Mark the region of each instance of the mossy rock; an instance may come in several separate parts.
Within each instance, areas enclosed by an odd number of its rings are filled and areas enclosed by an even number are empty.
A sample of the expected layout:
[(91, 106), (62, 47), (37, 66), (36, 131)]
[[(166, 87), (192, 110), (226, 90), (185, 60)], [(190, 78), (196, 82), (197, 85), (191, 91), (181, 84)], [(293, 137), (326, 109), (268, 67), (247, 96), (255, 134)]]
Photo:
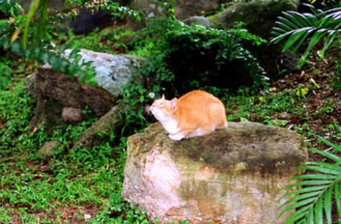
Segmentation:
[(302, 150), (303, 144), (302, 138), (295, 132), (282, 128), (249, 122), (236, 123), (231, 121), (227, 130), (220, 130), (208, 135), (175, 141), (170, 139), (159, 123), (155, 123), (146, 128), (144, 132), (129, 137), (127, 144), (127, 160), (124, 173), (123, 196), (127, 201), (134, 203), (146, 211), (151, 220), (158, 217), (161, 223), (165, 223), (173, 221), (188, 220), (192, 223), (278, 223), (283, 223), (284, 215), (278, 220), (278, 213), (281, 201), (279, 200), (286, 191), (283, 186), (293, 182), (292, 177), (297, 174), (296, 167), (307, 158), (306, 153)]
[(248, 2), (240, 2), (232, 3), (226, 7), (223, 11), (217, 14), (208, 17), (208, 20), (214, 25), (221, 28), (230, 28), (234, 26), (236, 22), (242, 22), (246, 24), (246, 28), (251, 32), (256, 34), (264, 38), (270, 37), (270, 32), (275, 22), (276, 18), (280, 15), (282, 11), (289, 10), (293, 10), (299, 5), (297, 0), (256, 0)]

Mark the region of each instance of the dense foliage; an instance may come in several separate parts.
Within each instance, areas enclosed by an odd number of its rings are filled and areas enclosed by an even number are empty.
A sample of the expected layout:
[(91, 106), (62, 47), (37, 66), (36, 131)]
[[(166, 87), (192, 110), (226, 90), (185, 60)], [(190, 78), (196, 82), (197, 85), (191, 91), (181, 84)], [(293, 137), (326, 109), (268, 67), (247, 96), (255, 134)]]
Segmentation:
[(154, 53), (150, 56), (142, 69), (143, 74), (155, 81), (151, 83), (160, 85), (173, 95), (175, 93), (180, 95), (192, 89), (200, 88), (204, 87), (219, 94), (219, 90), (236, 90), (242, 86), (248, 86), (258, 90), (266, 86), (266, 79), (264, 70), (259, 64), (257, 60), (247, 48), (247, 44), (256, 46), (266, 42), (242, 28), (237, 28), (229, 30), (221, 30), (200, 25), (187, 25), (175, 20), (171, 18), (162, 18), (151, 22), (142, 35), (148, 36), (150, 40), (159, 43), (153, 49)]

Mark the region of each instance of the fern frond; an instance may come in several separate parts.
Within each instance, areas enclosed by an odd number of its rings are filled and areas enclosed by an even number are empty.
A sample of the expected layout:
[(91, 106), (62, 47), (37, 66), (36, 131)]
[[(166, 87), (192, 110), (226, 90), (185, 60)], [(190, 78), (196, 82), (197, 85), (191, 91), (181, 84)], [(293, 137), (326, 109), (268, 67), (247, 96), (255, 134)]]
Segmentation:
[(300, 65), (302, 66), (305, 62), (307, 57), (317, 43), (323, 40), (324, 44), (323, 47), (319, 54), (322, 58), (327, 50), (335, 46), (339, 46), (341, 39), (341, 7), (335, 8), (328, 10), (318, 10), (311, 6), (310, 5), (311, 13), (301, 13), (294, 11), (289, 11), (283, 12), (282, 16), (279, 16), (272, 31), (273, 39), (269, 42), (276, 44), (283, 41), (286, 41), (283, 47), (283, 51), (291, 50), (296, 52), (302, 45), (302, 44), (310, 38), (309, 43), (301, 59)]
[[(317, 149), (308, 149), (313, 153), (319, 154), (332, 161), (331, 163), (323, 162), (308, 162), (298, 168), (305, 171), (306, 173), (297, 176), (293, 178), (297, 182), (286, 187), (286, 189), (292, 190), (288, 192), (282, 197), (289, 198), (280, 208), (281, 211), (280, 216), (291, 212), (290, 216), (285, 220), (285, 224), (295, 223), (310, 224), (325, 223), (332, 224), (332, 214), (337, 214), (339, 219), (341, 215), (341, 157), (332, 153)], [(338, 145), (333, 144), (324, 139), (324, 141), (333, 146), (338, 147)], [(336, 212), (332, 205), (335, 202)]]

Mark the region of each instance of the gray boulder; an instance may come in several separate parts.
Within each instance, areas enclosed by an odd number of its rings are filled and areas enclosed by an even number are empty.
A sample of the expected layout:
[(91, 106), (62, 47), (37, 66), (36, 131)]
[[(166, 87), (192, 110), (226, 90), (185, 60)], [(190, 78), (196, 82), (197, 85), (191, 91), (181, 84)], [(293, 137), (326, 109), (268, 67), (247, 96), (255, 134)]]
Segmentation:
[[(137, 80), (141, 78), (138, 72), (138, 68), (139, 68), (144, 59), (136, 57), (124, 55), (115, 55), (104, 53), (96, 52), (84, 49), (83, 49), (78, 53), (82, 58), (80, 62), (92, 62), (92, 66), (95, 68), (96, 74), (95, 79), (98, 85), (102, 87), (116, 97), (122, 94), (122, 86), (123, 86), (132, 80)], [(68, 50), (65, 53), (67, 57), (72, 51)]]
[(188, 18), (183, 21), (185, 24), (190, 25), (194, 24), (201, 25), (207, 27), (211, 27), (212, 25), (206, 17), (200, 16), (193, 16)]
[(286, 129), (248, 122), (242, 123), (231, 122), (226, 130), (217, 131), (209, 135), (178, 141), (170, 140), (159, 123), (155, 123), (146, 128), (144, 132), (129, 137), (127, 144), (127, 158), (124, 175), (123, 197), (146, 211), (151, 220), (158, 217), (161, 223), (172, 221), (188, 220), (192, 223), (208, 223), (257, 224), (282, 223), (285, 217), (278, 218), (278, 208), (287, 198), (281, 198), (286, 191), (282, 188), (293, 180), (290, 179), (296, 174), (296, 166), (306, 159), (306, 154), (301, 150), (302, 142), (300, 135)]

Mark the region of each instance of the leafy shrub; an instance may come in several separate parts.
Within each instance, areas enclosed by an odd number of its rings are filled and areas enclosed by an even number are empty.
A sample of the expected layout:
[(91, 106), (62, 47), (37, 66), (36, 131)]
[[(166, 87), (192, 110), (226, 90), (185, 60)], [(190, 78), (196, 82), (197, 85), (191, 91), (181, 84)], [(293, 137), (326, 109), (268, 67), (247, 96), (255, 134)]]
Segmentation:
[(261, 39), (249, 33), (244, 29), (240, 28), (228, 30), (220, 30), (199, 25), (186, 25), (173, 19), (167, 19), (163, 18), (150, 23), (148, 29), (158, 43), (155, 47), (153, 54), (146, 62), (142, 68), (143, 73), (150, 77), (152, 81), (159, 80), (159, 85), (173, 92), (179, 91), (181, 94), (190, 90), (200, 88), (215, 88), (235, 90), (242, 86), (254, 86), (257, 90), (266, 84), (264, 71), (258, 63), (256, 59), (245, 46), (246, 43), (258, 44), (262, 43)]
[(8, 87), (8, 86), (10, 82), (12, 73), (12, 69), (4, 62), (3, 63), (1, 59), (0, 62), (0, 75), (1, 73), (0, 80), (0, 89), (4, 89), (4, 88)]

